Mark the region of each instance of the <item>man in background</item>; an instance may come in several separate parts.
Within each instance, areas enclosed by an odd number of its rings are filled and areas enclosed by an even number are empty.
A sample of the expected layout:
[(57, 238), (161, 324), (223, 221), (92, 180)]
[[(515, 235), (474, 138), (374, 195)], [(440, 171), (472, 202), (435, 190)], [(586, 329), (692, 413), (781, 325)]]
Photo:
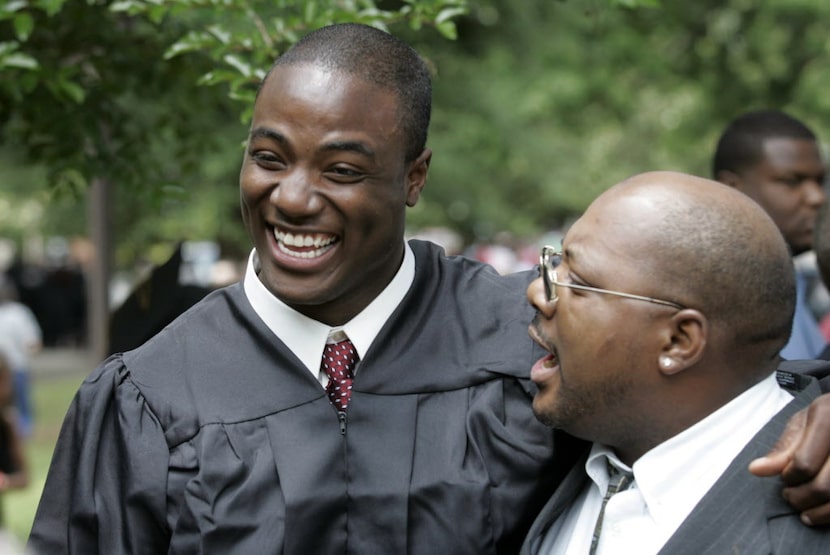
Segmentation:
[[(770, 216), (784, 237), (794, 257), (811, 249), (817, 212), (825, 198), (823, 186), (826, 171), (816, 135), (807, 125), (786, 113), (776, 110), (761, 110), (746, 113), (733, 120), (723, 132), (717, 144), (712, 167), (713, 178), (744, 193), (757, 202)], [(807, 276), (797, 273), (797, 298), (791, 338), (780, 354), (785, 359), (814, 359), (823, 349), (825, 341), (807, 302), (808, 284)]]

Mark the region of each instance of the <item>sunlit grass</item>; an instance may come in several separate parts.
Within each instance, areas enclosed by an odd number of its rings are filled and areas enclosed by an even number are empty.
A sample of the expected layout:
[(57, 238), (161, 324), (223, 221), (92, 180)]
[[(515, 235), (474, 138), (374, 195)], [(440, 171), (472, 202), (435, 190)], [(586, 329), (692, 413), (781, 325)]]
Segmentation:
[(32, 394), (35, 407), (35, 426), (32, 435), (26, 445), (30, 475), (30, 485), (25, 490), (11, 491), (4, 494), (2, 500), (4, 512), (5, 527), (23, 543), (28, 538), (37, 506), (44, 484), (55, 443), (66, 411), (77, 388), (89, 369), (88, 368), (70, 372), (63, 372), (58, 376), (39, 376), (32, 382)]

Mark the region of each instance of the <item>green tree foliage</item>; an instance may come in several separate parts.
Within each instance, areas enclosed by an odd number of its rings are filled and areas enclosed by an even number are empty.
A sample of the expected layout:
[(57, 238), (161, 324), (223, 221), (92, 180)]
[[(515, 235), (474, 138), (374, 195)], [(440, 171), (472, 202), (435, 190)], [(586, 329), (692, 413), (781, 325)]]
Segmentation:
[(423, 0), (417, 1), (303, 0), (10, 0), (0, 7), (0, 135), (5, 149), (16, 148), (13, 160), (45, 166), (51, 191), (82, 192), (91, 178), (105, 176), (119, 187), (115, 219), (122, 264), (154, 241), (173, 238), (217, 238), (228, 244), (248, 245), (238, 221), (236, 178), (247, 113), (256, 82), (281, 50), (312, 28), (334, 21), (365, 21), (403, 35), (427, 56), (435, 71), (435, 106), (429, 146), (435, 151), (428, 188), (410, 218), (411, 226), (448, 225), (461, 231), (468, 240), (489, 239), (501, 229), (528, 236), (569, 222), (601, 191), (622, 178), (648, 169), (675, 169), (706, 175), (717, 135), (728, 120), (743, 109), (779, 106), (806, 120), (824, 139), (830, 138), (828, 48), (824, 23), (830, 16), (830, 4), (822, 0), (698, 0), (694, 2), (659, 2), (655, 0)]
[(406, 22), (412, 30), (420, 30), (425, 24), (433, 27), (450, 40), (457, 36), (454, 18), (466, 13), (466, 0), (404, 0), (387, 9), (372, 0), (243, 0), (118, 0), (110, 7), (113, 11), (145, 16), (157, 24), (171, 17), (181, 21), (190, 29), (165, 50), (164, 58), (168, 60), (190, 53), (208, 54), (215, 64), (200, 77), (199, 84), (227, 84), (232, 98), (242, 101), (244, 108), (242, 120), (247, 121), (258, 85), (273, 61), (279, 54), (309, 31), (324, 25), (341, 22), (358, 22), (387, 30), (393, 25)]
[[(214, 153), (228, 150), (228, 138), (223, 132), (239, 123), (236, 111), (223, 93), (194, 85), (199, 76), (210, 68), (212, 62), (205, 56), (161, 62), (165, 49), (186, 30), (175, 21), (159, 24), (113, 12), (103, 3), (69, 0), (65, 2), (14, 2), (5, 4), (6, 22), (0, 22), (0, 42), (11, 55), (0, 62), (0, 134), (5, 151), (23, 163), (37, 165), (45, 170), (45, 183), (20, 182), (15, 186), (54, 196), (40, 231), (47, 233), (77, 233), (83, 229), (84, 215), (83, 193), (94, 178), (104, 179), (118, 187), (112, 215), (116, 237), (128, 237), (126, 259), (145, 237), (140, 232), (143, 221), (158, 221), (175, 213), (164, 210), (187, 192), (195, 190), (210, 174), (205, 171)], [(186, 221), (186, 233), (199, 229), (198, 220)], [(242, 130), (234, 130), (237, 145)]]
[[(133, 261), (146, 246), (163, 239), (214, 238), (227, 245), (245, 245), (237, 209), (236, 175), (247, 118), (258, 83), (276, 56), (307, 31), (333, 22), (357, 21), (381, 27), (401, 24), (415, 31), (427, 25), (450, 39), (456, 35), (453, 19), (465, 11), (466, 0), (405, 0), (385, 9), (369, 0), (14, 0), (0, 5), (0, 125), (2, 146), (25, 163), (43, 166), (52, 196), (80, 198), (94, 178), (105, 180), (118, 190), (113, 215), (121, 263)], [(75, 227), (53, 219), (43, 224), (47, 232), (64, 232)], [(76, 214), (83, 208), (76, 202)]]
[(830, 19), (830, 4), (821, 0), (698, 0), (694, 2), (666, 2), (633, 10), (620, 1), (615, 8), (600, 0), (516, 2), (505, 0), (482, 0), (471, 5), (470, 16), (459, 22), (459, 40), (448, 44), (421, 44), (438, 67), (434, 123), (430, 142), (435, 152), (425, 203), (412, 214), (415, 225), (446, 224), (462, 230), (468, 239), (488, 238), (501, 229), (525, 236), (568, 223), (602, 190), (627, 176), (650, 169), (673, 169), (709, 176), (709, 161), (718, 135), (728, 120), (747, 108), (780, 107), (807, 121), (823, 139), (830, 139), (828, 88), (830, 55), (825, 22)]

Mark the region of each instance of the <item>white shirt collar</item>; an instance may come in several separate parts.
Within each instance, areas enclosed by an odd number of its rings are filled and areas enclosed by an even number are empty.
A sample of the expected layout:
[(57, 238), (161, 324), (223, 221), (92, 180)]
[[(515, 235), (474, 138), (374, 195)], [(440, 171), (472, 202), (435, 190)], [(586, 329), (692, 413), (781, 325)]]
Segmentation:
[(255, 270), (258, 263), (256, 251), (251, 250), (243, 282), (244, 292), (254, 310), (266, 325), (297, 357), (323, 385), (328, 380), (320, 371), (320, 362), (324, 346), (330, 333), (342, 331), (350, 338), (362, 361), (378, 333), (405, 296), (414, 281), (415, 259), (409, 245), (405, 243), (403, 262), (390, 283), (366, 308), (344, 325), (334, 328), (303, 315), (276, 298), (259, 279)]
[[(633, 464), (634, 483), (631, 487), (611, 497), (607, 504), (597, 553), (640, 553), (646, 555), (658, 553), (702, 498), (751, 439), (792, 397), (779, 387), (773, 375), (748, 390), (691, 427), (647, 452)], [(607, 462), (624, 470), (629, 470), (608, 446), (594, 444), (585, 465), (585, 471), (591, 480), (572, 504), (544, 535), (539, 552), (548, 555), (587, 553), (609, 479)]]
[[(600, 495), (604, 495), (607, 489), (610, 480), (608, 464), (612, 465), (625, 472), (631, 473), (632, 469), (620, 460), (614, 451), (605, 445), (594, 443), (585, 464), (586, 473), (598, 488)], [(634, 487), (633, 483), (630, 487)]]
[[(734, 459), (770, 419), (792, 400), (792, 395), (779, 387), (774, 373), (689, 428), (645, 453), (633, 464), (634, 486), (642, 495), (649, 513), (659, 526), (675, 530), (691, 512), (694, 507), (725, 471)], [(608, 447), (594, 443), (586, 465), (586, 471), (603, 493), (607, 487), (608, 474), (605, 464), (606, 459), (624, 469), (629, 470)]]

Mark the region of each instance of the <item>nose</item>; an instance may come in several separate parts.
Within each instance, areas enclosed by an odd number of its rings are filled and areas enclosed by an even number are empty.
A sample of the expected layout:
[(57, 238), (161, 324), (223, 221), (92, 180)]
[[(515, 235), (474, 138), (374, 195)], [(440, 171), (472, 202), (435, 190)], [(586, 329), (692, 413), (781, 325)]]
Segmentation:
[(306, 172), (298, 168), (294, 168), (290, 171), (283, 173), (271, 193), (270, 200), (285, 217), (293, 219), (305, 218), (319, 212), (321, 201), (312, 177)]
[(823, 183), (818, 180), (813, 179), (804, 182), (804, 195), (807, 203), (812, 206), (817, 207), (821, 206), (824, 203), (826, 195), (823, 187)]
[(542, 278), (538, 277), (530, 283), (526, 291), (528, 302), (541, 314), (548, 318), (552, 317), (556, 309), (557, 302), (550, 302), (546, 294)]

